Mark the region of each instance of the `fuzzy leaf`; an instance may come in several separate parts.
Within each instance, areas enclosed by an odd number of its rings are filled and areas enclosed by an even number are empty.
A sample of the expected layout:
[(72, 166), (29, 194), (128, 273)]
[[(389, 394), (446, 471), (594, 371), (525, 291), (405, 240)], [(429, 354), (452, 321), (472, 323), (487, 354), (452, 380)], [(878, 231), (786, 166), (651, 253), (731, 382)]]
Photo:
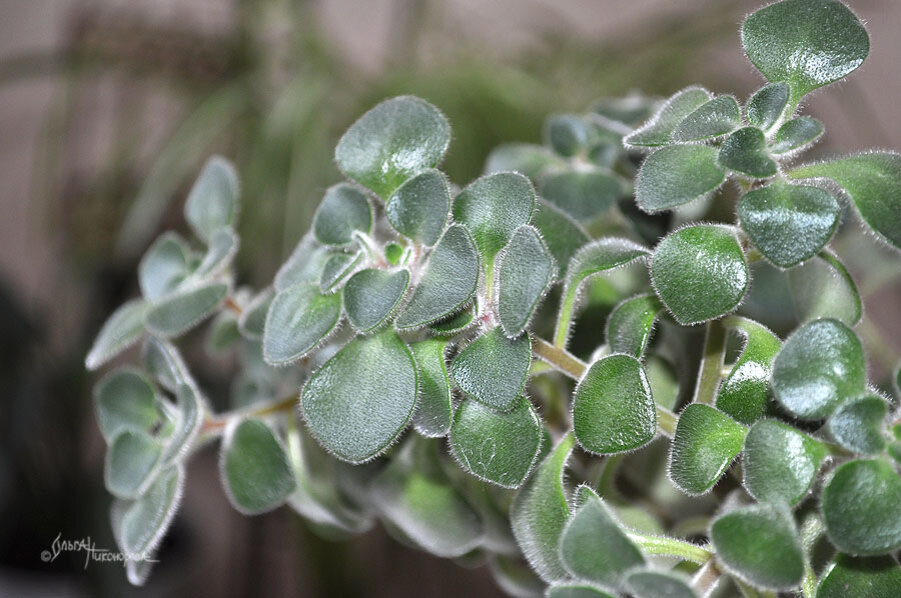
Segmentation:
[(659, 146), (671, 143), (671, 134), (686, 116), (713, 98), (707, 90), (695, 87), (688, 87), (673, 95), (652, 118), (651, 120), (624, 138), (624, 143), (637, 146)]
[(689, 579), (675, 573), (650, 569), (638, 569), (629, 574), (626, 581), (626, 587), (635, 598), (697, 598), (697, 595), (692, 588)]
[(327, 449), (341, 459), (353, 463), (365, 462), (383, 452), (397, 437), (407, 425), (416, 403), (418, 384), (418, 373), (412, 353), (392, 329), (370, 337), (358, 337), (346, 345), (309, 378), (302, 392), (302, 410), (311, 434)]
[(344, 246), (353, 242), (355, 230), (368, 234), (372, 227), (372, 211), (369, 201), (363, 193), (351, 184), (345, 183), (340, 183), (328, 189), (314, 216), (312, 230), (316, 240), (325, 245), (336, 246)]
[(615, 204), (624, 193), (624, 184), (617, 175), (602, 169), (567, 171), (551, 175), (544, 179), (540, 189), (541, 196), (550, 203), (558, 207), (579, 222), (586, 222), (595, 219)]
[(749, 286), (749, 271), (744, 255), (733, 230), (727, 227), (716, 225), (696, 225), (679, 229), (663, 239), (655, 250), (650, 267), (651, 277), (658, 296), (677, 321), (684, 325), (693, 325), (722, 316), (736, 309), (742, 301)]
[(94, 389), (93, 396), (96, 418), (103, 437), (109, 443), (123, 431), (143, 432), (147, 434), (155, 434), (166, 435), (171, 432), (172, 423), (152, 385), (143, 373), (135, 369), (128, 368), (114, 370), (98, 382)]
[(181, 290), (159, 301), (146, 312), (144, 320), (147, 330), (153, 334), (166, 338), (178, 337), (192, 328), (211, 315), (225, 299), (229, 288), (227, 284), (215, 282), (209, 282), (190, 289)]
[(888, 408), (886, 401), (876, 394), (868, 394), (843, 404), (830, 416), (827, 422), (827, 426), (829, 433), (838, 444), (849, 451), (860, 454), (873, 454), (878, 453), (885, 449), (886, 443), (883, 431)]
[(375, 269), (367, 269), (356, 272), (346, 283), (343, 290), (344, 307), (351, 325), (357, 330), (365, 333), (374, 330), (390, 316), (399, 304), (409, 285), (410, 275), (408, 270), (402, 269), (391, 272)]
[(830, 318), (838, 320), (849, 326), (855, 326), (862, 318), (862, 303), (856, 285), (847, 270), (834, 253), (826, 249), (812, 259), (789, 272), (789, 278), (792, 300), (800, 321), (805, 322), (822, 318)]
[(324, 265), (333, 254), (326, 248), (318, 245), (312, 234), (306, 234), (301, 240), (276, 274), (273, 285), (276, 292), (279, 292), (290, 286), (301, 283), (319, 283)]
[(711, 526), (710, 537), (716, 551), (718, 561), (740, 578), (755, 586), (777, 590), (788, 590), (799, 585), (804, 574), (805, 559), (793, 518), (787, 508), (779, 506), (762, 505), (738, 508), (718, 517)]
[(260, 420), (247, 419), (230, 426), (225, 435), (220, 452), (220, 469), (223, 486), (232, 505), (243, 514), (259, 514), (280, 506), (295, 489), (296, 482), (284, 445), (272, 429)]
[(435, 167), (443, 157), (450, 143), (450, 125), (442, 113), (431, 104), (413, 96), (402, 96), (383, 101), (360, 117), (340, 139), (335, 152), (335, 158), (339, 168), (345, 175), (372, 190), (384, 200), (405, 181), (422, 170)]
[(572, 157), (584, 150), (588, 143), (589, 134), (586, 122), (579, 115), (565, 114), (557, 114), (549, 117), (545, 124), (543, 134), (545, 144), (559, 155), (566, 157)]
[(757, 422), (750, 428), (744, 443), (743, 464), (744, 486), (758, 502), (779, 503), (793, 506), (805, 497), (815, 479), (821, 463), (828, 455), (826, 448), (820, 443), (789, 425), (776, 420), (764, 419)]
[(429, 437), (444, 437), (450, 430), (453, 414), (450, 383), (445, 360), (445, 351), (449, 341), (441, 338), (433, 338), (414, 343), (410, 345), (419, 370), (419, 401), (413, 417), (413, 425), (420, 434)]
[(566, 273), (565, 294), (575, 296), (580, 285), (591, 276), (626, 265), (637, 260), (644, 258), (651, 253), (646, 248), (625, 238), (606, 237), (594, 241), (582, 247), (573, 257), (570, 261)]
[(642, 164), (635, 180), (635, 196), (638, 207), (646, 212), (652, 213), (671, 209), (704, 197), (720, 186), (725, 179), (725, 173), (717, 163), (717, 152), (715, 148), (703, 145), (676, 145), (660, 149), (648, 156)]
[(418, 243), (428, 246), (435, 244), (443, 231), (451, 210), (451, 199), (447, 180), (441, 172), (436, 170), (428, 170), (408, 180), (396, 190), (387, 203), (385, 213), (388, 220), (398, 232)]
[(508, 339), (500, 327), (496, 327), (479, 336), (459, 353), (452, 362), (451, 373), (458, 387), (468, 396), (496, 410), (507, 411), (513, 409), (524, 388), (531, 361), (531, 341), (527, 334), (515, 339)]
[(362, 260), (363, 256), (363, 252), (357, 252), (352, 254), (344, 253), (332, 254), (324, 264), (319, 282), (319, 290), (323, 293), (332, 293), (338, 290)]
[(163, 455), (163, 461), (168, 464), (180, 461), (190, 448), (199, 433), (205, 409), (201, 398), (196, 389), (191, 383), (181, 382), (175, 391), (177, 407), (179, 414), (178, 424), (165, 447)]
[(856, 555), (871, 556), (885, 554), (901, 548), (901, 477), (886, 460), (851, 460), (838, 467), (823, 489), (821, 507), (828, 534), (833, 543), (840, 551)]
[(114, 528), (118, 542), (123, 551), (130, 555), (150, 554), (159, 543), (167, 530), (180, 503), (184, 481), (184, 472), (181, 466), (175, 466), (162, 471), (144, 495), (136, 501), (117, 501), (113, 507)]
[(687, 406), (680, 415), (669, 453), (669, 470), (672, 481), (680, 490), (690, 495), (700, 495), (710, 490), (725, 472), (742, 448), (746, 432), (745, 428), (715, 408), (704, 404), (692, 403)]
[(144, 494), (154, 479), (162, 454), (162, 447), (159, 441), (145, 433), (131, 430), (124, 430), (113, 439), (106, 454), (104, 473), (104, 480), (107, 490), (116, 497), (130, 499), (137, 498)]
[(869, 52), (869, 38), (863, 26), (854, 14), (838, 0), (821, 0), (817, 2), (806, 0), (784, 0), (765, 7), (751, 14), (742, 25), (741, 32), (742, 43), (751, 62), (771, 82), (787, 82), (792, 88), (791, 106), (795, 106), (800, 98), (813, 90), (843, 78), (860, 66)]
[(539, 417), (527, 399), (519, 397), (513, 409), (506, 413), (500, 413), (475, 401), (465, 399), (456, 410), (450, 436), (450, 445), (457, 460), (463, 469), (484, 480), (506, 488), (518, 488), (524, 481), (538, 458), (542, 437)]
[(497, 313), (499, 321), (505, 332), (510, 338), (519, 336), (526, 328), (541, 300), (554, 281), (557, 268), (553, 257), (536, 229), (528, 225), (523, 225), (515, 231), (510, 241), (498, 258), (497, 285)]
[(640, 359), (644, 354), (651, 336), (654, 325), (663, 306), (654, 294), (643, 294), (625, 300), (616, 306), (607, 319), (605, 330), (605, 337), (611, 352), (616, 353), (624, 353)]
[(455, 312), (473, 297), (478, 283), (479, 273), (479, 256), (472, 238), (466, 227), (456, 224), (448, 228), (431, 253), (425, 271), (415, 288), (409, 302), (396, 320), (396, 327), (401, 328), (409, 328), (418, 327), (441, 319)]
[(592, 453), (603, 454), (612, 454), (636, 449), (650, 442), (656, 433), (656, 411), (646, 373), (640, 362), (631, 355), (615, 354), (603, 358), (592, 364), (573, 392), (573, 421), (575, 437), (581, 446)]
[(752, 320), (732, 315), (724, 321), (726, 327), (739, 333), (745, 340), (744, 348), (719, 390), (716, 399), (716, 407), (740, 423), (751, 424), (766, 414), (769, 409), (771, 390), (769, 381), (773, 361), (781, 346), (780, 340), (764, 326)]
[(97, 336), (85, 360), (86, 369), (95, 370), (137, 342), (145, 334), (144, 317), (150, 305), (141, 299), (135, 299), (127, 302), (118, 308), (106, 321)]
[(556, 262), (556, 278), (561, 279), (570, 260), (577, 251), (591, 240), (588, 234), (575, 220), (558, 208), (539, 198), (532, 219), (532, 225), (537, 228)]
[(767, 178), (776, 174), (778, 169), (776, 162), (771, 159), (767, 152), (765, 137), (762, 131), (756, 127), (745, 127), (733, 133), (723, 144), (719, 152), (718, 161), (723, 168), (754, 178)]
[(341, 298), (339, 294), (323, 295), (315, 285), (301, 283), (287, 288), (276, 294), (267, 314), (263, 338), (263, 352), (266, 362), (272, 365), (286, 365), (301, 358), (314, 348), (333, 331), (339, 320), (341, 313)]
[(181, 356), (178, 351), (170, 342), (148, 336), (142, 347), (142, 361), (147, 372), (161, 385), (172, 393), (176, 393), (180, 385), (195, 385)]
[(775, 143), (770, 147), (770, 151), (775, 154), (782, 154), (794, 151), (809, 145), (818, 139), (825, 132), (822, 123), (811, 117), (803, 116), (790, 120), (782, 125), (776, 134)]
[(538, 179), (546, 172), (552, 169), (566, 167), (566, 162), (554, 154), (547, 148), (540, 145), (521, 143), (505, 143), (494, 148), (489, 154), (486, 160), (484, 172), (487, 174), (510, 171), (516, 171), (534, 180)]
[(785, 83), (778, 82), (768, 84), (754, 93), (748, 101), (746, 108), (746, 115), (749, 124), (760, 128), (766, 131), (776, 124), (785, 110), (790, 96), (790, 87)]
[(846, 598), (851, 595), (870, 598), (895, 598), (901, 590), (901, 567), (891, 556), (871, 557), (855, 557), (844, 554), (839, 554), (834, 564), (821, 579), (817, 592), (817, 598)]
[(191, 251), (187, 244), (180, 236), (173, 232), (167, 232), (160, 236), (147, 251), (142, 258), (138, 266), (138, 279), (142, 294), (148, 301), (154, 301), (173, 291), (190, 273)]
[(715, 98), (700, 106), (682, 120), (672, 134), (672, 141), (680, 143), (684, 142), (705, 140), (728, 134), (735, 130), (740, 125), (741, 119), (740, 108), (735, 98), (727, 95)]
[(452, 336), (464, 330), (473, 324), (475, 316), (475, 312), (476, 306), (472, 303), (459, 311), (435, 322), (428, 327), (430, 331), (438, 335), (445, 336)]
[(792, 414), (802, 419), (820, 419), (830, 414), (841, 403), (863, 392), (866, 384), (866, 369), (863, 351), (860, 341), (852, 330), (836, 320), (825, 319), (812, 321), (800, 328), (786, 340), (773, 365), (772, 383), (776, 399)]
[(240, 241), (234, 230), (230, 227), (222, 227), (211, 234), (207, 250), (193, 274), (193, 280), (202, 280), (211, 279), (218, 276), (229, 268), (238, 251)]
[(265, 329), (265, 323), (267, 315), (275, 294), (273, 288), (267, 288), (251, 299), (247, 305), (245, 306), (238, 319), (238, 325), (240, 333), (247, 339), (257, 341), (262, 340)]
[(189, 194), (184, 207), (185, 218), (197, 236), (205, 242), (209, 242), (215, 232), (222, 227), (235, 226), (239, 209), (239, 186), (237, 174), (231, 163), (219, 156), (212, 156), (205, 165)]

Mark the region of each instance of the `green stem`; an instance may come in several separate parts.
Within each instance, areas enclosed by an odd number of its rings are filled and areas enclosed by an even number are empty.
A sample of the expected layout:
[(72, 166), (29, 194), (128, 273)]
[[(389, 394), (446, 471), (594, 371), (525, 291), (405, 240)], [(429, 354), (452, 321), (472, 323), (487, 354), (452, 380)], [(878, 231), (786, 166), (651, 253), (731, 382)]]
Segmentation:
[(632, 532), (626, 532), (629, 539), (642, 549), (645, 554), (650, 555), (674, 557), (701, 565), (708, 563), (713, 558), (713, 552), (706, 548), (689, 542), (661, 536), (655, 536)]
[(658, 404), (656, 404), (657, 422), (659, 430), (665, 435), (672, 438), (675, 433), (678, 417), (672, 412)]
[(721, 377), (721, 373), (723, 369), (726, 345), (726, 332), (725, 328), (720, 320), (714, 320), (708, 323), (705, 338), (704, 351), (702, 359), (694, 398), (694, 402), (712, 405), (714, 404)]
[(801, 586), (803, 598), (815, 598), (817, 587), (817, 578), (812, 568), (809, 563), (805, 563), (805, 575)]
[(288, 397), (248, 408), (230, 411), (210, 416), (203, 423), (201, 429), (201, 433), (218, 433), (225, 428), (228, 421), (234, 418), (250, 418), (263, 417), (289, 411), (296, 405), (300, 398), (300, 394), (295, 394)]
[(553, 345), (538, 337), (532, 338), (532, 347), (533, 353), (543, 361), (547, 363), (555, 369), (578, 381), (584, 374), (587, 369), (588, 365), (571, 354), (561, 347), (555, 344)]
[(554, 336), (554, 346), (564, 349), (567, 342), (574, 313), (575, 298), (578, 285), (572, 284), (566, 286), (563, 293)]

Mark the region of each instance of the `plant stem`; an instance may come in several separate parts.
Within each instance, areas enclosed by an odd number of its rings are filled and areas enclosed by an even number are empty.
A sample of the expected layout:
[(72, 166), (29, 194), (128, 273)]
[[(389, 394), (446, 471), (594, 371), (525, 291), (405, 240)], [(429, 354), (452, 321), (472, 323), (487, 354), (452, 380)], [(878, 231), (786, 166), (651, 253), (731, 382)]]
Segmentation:
[(205, 419), (201, 428), (201, 433), (209, 432), (223, 429), (229, 420), (237, 417), (242, 418), (263, 417), (288, 411), (295, 406), (300, 397), (299, 393), (291, 396), (259, 405), (244, 409), (230, 411), (215, 415)]
[(812, 568), (809, 563), (805, 563), (805, 575), (801, 586), (803, 598), (815, 598), (817, 587), (817, 578)]
[(564, 349), (568, 339), (570, 327), (572, 323), (577, 288), (579, 284), (567, 285), (564, 288), (554, 336), (554, 346)]
[(692, 585), (700, 596), (707, 596), (710, 591), (716, 586), (720, 578), (720, 572), (711, 558), (702, 565), (701, 569), (697, 572), (692, 580)]
[(647, 535), (635, 532), (626, 532), (629, 539), (642, 549), (645, 554), (650, 555), (670, 556), (701, 565), (708, 563), (713, 556), (713, 552), (704, 547), (686, 541), (660, 536)]
[(553, 345), (538, 337), (532, 338), (532, 347), (533, 353), (543, 361), (572, 378), (578, 380), (582, 377), (587, 369), (588, 365), (571, 354), (561, 347), (555, 344)]
[(703, 355), (699, 371), (699, 376), (694, 398), (694, 402), (713, 405), (721, 378), (721, 373), (723, 369), (726, 345), (726, 331), (720, 319), (708, 322), (706, 331)]

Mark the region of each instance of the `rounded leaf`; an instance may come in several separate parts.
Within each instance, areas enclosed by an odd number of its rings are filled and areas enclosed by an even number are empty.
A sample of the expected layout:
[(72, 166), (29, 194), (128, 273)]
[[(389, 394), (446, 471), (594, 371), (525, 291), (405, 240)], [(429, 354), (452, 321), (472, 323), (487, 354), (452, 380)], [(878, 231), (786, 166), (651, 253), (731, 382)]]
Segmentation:
[(429, 437), (443, 437), (450, 431), (453, 414), (450, 381), (446, 367), (445, 353), (449, 340), (440, 338), (431, 338), (410, 345), (419, 370), (419, 399), (413, 418), (413, 425), (421, 435)]
[(684, 118), (711, 99), (712, 95), (706, 90), (696, 87), (689, 87), (678, 92), (671, 97), (648, 122), (624, 138), (624, 143), (637, 146), (654, 146), (667, 145), (672, 142), (671, 137), (672, 133)]
[(391, 272), (377, 269), (365, 269), (355, 273), (347, 282), (343, 289), (344, 308), (350, 323), (357, 330), (365, 333), (373, 330), (383, 323), (393, 312), (400, 302), (408, 288), (410, 275), (408, 270), (402, 269)]
[(660, 571), (649, 569), (639, 569), (629, 574), (626, 583), (627, 590), (636, 598), (697, 598), (697, 595), (692, 588), (689, 579), (675, 573), (667, 571)]
[(776, 174), (778, 169), (776, 162), (769, 157), (763, 132), (758, 127), (745, 127), (735, 132), (723, 143), (718, 156), (718, 162), (725, 169), (754, 178), (767, 178)]
[(161, 401), (147, 377), (136, 369), (115, 369), (98, 382), (94, 389), (93, 396), (96, 418), (102, 435), (108, 443), (125, 430), (145, 433), (151, 435), (155, 433), (165, 434), (172, 425)]
[(873, 557), (854, 557), (844, 554), (839, 554), (834, 564), (821, 579), (817, 592), (817, 598), (846, 598), (851, 595), (869, 598), (892, 598), (901, 594), (901, 567), (891, 556)]
[(127, 302), (116, 309), (103, 325), (85, 359), (85, 367), (90, 370), (94, 370), (113, 358), (123, 351), (136, 343), (145, 333), (144, 318), (150, 306), (147, 302), (141, 299), (136, 299)]
[(748, 101), (746, 108), (746, 114), (748, 123), (765, 131), (774, 126), (780, 119), (788, 103), (790, 92), (789, 86), (785, 83), (778, 82), (766, 85), (754, 93)]
[(795, 151), (811, 144), (819, 138), (824, 132), (824, 127), (820, 122), (810, 116), (802, 116), (788, 121), (780, 127), (776, 135), (775, 142), (770, 146), (770, 151), (775, 154), (783, 154)]
[(636, 358), (641, 358), (647, 347), (654, 325), (663, 306), (654, 294), (643, 294), (625, 300), (616, 306), (608, 317), (605, 328), (605, 337), (611, 352), (628, 354)]
[(220, 469), (223, 486), (232, 505), (243, 514), (257, 514), (271, 510), (281, 505), (296, 487), (296, 480), (283, 443), (271, 428), (260, 420), (247, 419), (236, 423), (226, 430), (220, 453)]
[(159, 441), (145, 433), (124, 429), (111, 443), (106, 455), (104, 471), (104, 483), (110, 493), (120, 498), (137, 498), (142, 495), (153, 481), (162, 457), (162, 447)]
[(179, 466), (173, 466), (160, 473), (145, 494), (136, 501), (114, 503), (114, 529), (120, 546), (124, 552), (130, 555), (149, 554), (158, 545), (169, 526), (180, 503), (184, 481), (184, 470)]
[(228, 226), (235, 228), (239, 206), (239, 186), (237, 174), (232, 164), (220, 156), (213, 156), (207, 161), (190, 192), (184, 207), (185, 219), (200, 239), (207, 243), (218, 229)]
[(642, 164), (636, 178), (635, 187), (635, 196), (638, 207), (646, 212), (652, 213), (674, 208), (701, 198), (712, 192), (722, 184), (725, 179), (725, 173), (717, 163), (717, 150), (706, 145), (676, 145), (660, 149), (648, 156)]
[(272, 302), (267, 314), (263, 338), (263, 354), (268, 364), (275, 365), (286, 365), (304, 356), (333, 331), (338, 322), (341, 312), (341, 298), (340, 294), (322, 295), (316, 285), (301, 283), (287, 288), (277, 293)]
[(338, 246), (349, 245), (354, 239), (353, 232), (358, 231), (369, 233), (372, 227), (372, 211), (369, 201), (363, 193), (352, 185), (345, 183), (340, 183), (329, 188), (316, 211), (313, 219), (312, 230), (316, 240), (325, 245)]
[(183, 334), (211, 315), (225, 299), (229, 288), (227, 284), (216, 282), (211, 282), (189, 289), (182, 290), (169, 295), (152, 306), (145, 314), (144, 322), (147, 330), (153, 334), (165, 338), (177, 337)]
[(363, 252), (360, 251), (352, 254), (344, 253), (339, 253), (331, 255), (325, 263), (322, 269), (321, 276), (319, 280), (319, 290), (323, 293), (331, 293), (337, 291), (358, 265), (363, 259)]
[(533, 214), (531, 223), (540, 233), (555, 261), (555, 278), (562, 279), (569, 261), (581, 247), (590, 242), (591, 238), (583, 228), (570, 216), (558, 208), (538, 198), (536, 209)]
[(746, 433), (746, 429), (715, 408), (704, 404), (692, 403), (687, 406), (680, 415), (670, 449), (668, 467), (671, 480), (680, 490), (690, 495), (699, 495), (708, 492), (725, 472), (742, 448)]
[(832, 318), (840, 321), (848, 326), (854, 326), (861, 320), (863, 311), (861, 299), (856, 286), (848, 271), (835, 254), (827, 249), (823, 249), (816, 257), (789, 271), (789, 281), (792, 299), (799, 321), (804, 322), (822, 318)]
[(523, 333), (544, 295), (553, 283), (557, 269), (556, 263), (537, 230), (533, 226), (525, 225), (518, 228), (498, 259), (497, 278), (497, 314), (501, 325), (508, 337), (516, 337)]
[(730, 316), (723, 321), (726, 327), (739, 333), (746, 340), (742, 351), (719, 390), (716, 399), (716, 407), (740, 423), (751, 424), (760, 418), (769, 410), (771, 392), (770, 379), (772, 363), (781, 346), (780, 340), (768, 329), (755, 321), (737, 316)]
[(679, 143), (705, 140), (731, 133), (740, 125), (741, 117), (739, 105), (735, 98), (727, 95), (718, 97), (705, 103), (684, 118), (672, 133), (672, 140)]
[(868, 394), (843, 404), (830, 416), (827, 422), (827, 429), (834, 440), (845, 449), (860, 454), (875, 454), (885, 449), (886, 443), (884, 435), (885, 420), (888, 412), (888, 405), (885, 399), (875, 394)]
[(549, 117), (545, 124), (543, 134), (545, 143), (558, 154), (565, 157), (570, 157), (574, 156), (583, 150), (587, 144), (589, 135), (586, 121), (577, 115), (567, 114), (557, 114)]
[(766, 419), (757, 422), (750, 428), (744, 443), (743, 464), (744, 486), (753, 497), (760, 502), (783, 503), (793, 507), (807, 494), (828, 451), (822, 444), (783, 422)]
[(451, 209), (451, 199), (447, 180), (441, 172), (436, 170), (428, 170), (408, 180), (395, 191), (386, 204), (385, 214), (390, 224), (401, 234), (422, 245), (431, 246), (436, 243), (444, 229)]
[(479, 336), (457, 355), (451, 365), (451, 374), (458, 387), (468, 396), (494, 409), (501, 411), (508, 411), (514, 407), (524, 388), (531, 361), (531, 342), (528, 335), (523, 335), (515, 339), (508, 338), (499, 326)]
[(616, 203), (624, 192), (624, 184), (617, 175), (605, 170), (595, 169), (591, 170), (567, 171), (551, 175), (544, 179), (540, 189), (541, 196), (547, 201), (555, 205), (578, 221), (589, 221), (599, 216)]
[(190, 273), (190, 264), (192, 257), (190, 248), (180, 236), (173, 232), (167, 232), (160, 236), (147, 251), (142, 258), (138, 266), (138, 281), (143, 296), (150, 301), (156, 300), (173, 291)]

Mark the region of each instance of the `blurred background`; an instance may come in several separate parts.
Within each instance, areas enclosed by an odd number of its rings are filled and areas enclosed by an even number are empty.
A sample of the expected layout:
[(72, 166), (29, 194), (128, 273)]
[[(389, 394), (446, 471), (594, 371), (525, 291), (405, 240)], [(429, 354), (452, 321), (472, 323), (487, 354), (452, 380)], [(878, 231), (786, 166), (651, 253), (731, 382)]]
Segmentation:
[[(98, 547), (113, 547), (102, 480), (103, 443), (93, 418), (84, 355), (106, 315), (137, 291), (135, 265), (150, 242), (165, 228), (184, 229), (180, 211), (189, 186), (210, 153), (221, 153), (236, 163), (244, 187), (238, 279), (262, 288), (301, 237), (325, 188), (340, 178), (331, 158), (337, 138), (358, 115), (384, 97), (408, 93), (421, 96), (446, 111), (455, 135), (445, 167), (454, 182), (462, 185), (479, 174), (488, 151), (503, 141), (539, 142), (542, 121), (550, 112), (583, 111), (594, 98), (622, 95), (634, 89), (666, 96), (693, 82), (744, 99), (762, 82), (741, 54), (737, 25), (760, 2), (716, 0), (367, 0), (0, 0), (0, 511), (0, 595), (33, 596), (263, 596), (500, 595), (484, 566), (467, 569), (402, 547), (378, 529), (345, 543), (320, 540), (288, 509), (249, 519), (230, 508), (218, 482), (214, 451), (205, 450), (192, 462), (183, 506), (146, 588), (130, 588), (119, 565), (92, 564), (85, 570), (81, 552), (42, 564), (39, 555), (56, 538), (91, 538)], [(827, 123), (827, 135), (814, 151), (819, 154), (901, 146), (901, 63), (901, 4), (894, 0), (850, 0), (851, 7), (868, 23), (872, 42), (871, 58), (849, 81), (822, 90), (809, 100), (809, 112)], [(901, 352), (897, 258), (856, 231), (839, 239), (839, 250), (866, 299), (866, 318), (859, 329), (869, 347), (873, 378), (883, 381)], [(215, 390), (212, 374), (230, 368), (227, 362), (197, 374)]]

